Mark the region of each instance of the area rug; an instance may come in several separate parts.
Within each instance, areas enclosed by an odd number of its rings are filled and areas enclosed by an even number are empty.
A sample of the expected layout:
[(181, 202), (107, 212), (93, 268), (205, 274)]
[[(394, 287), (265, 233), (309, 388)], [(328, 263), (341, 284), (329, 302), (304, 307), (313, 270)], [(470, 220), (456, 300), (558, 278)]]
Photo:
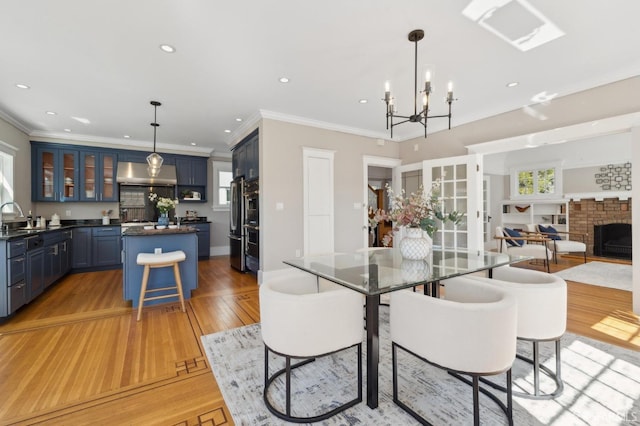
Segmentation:
[(554, 274), (566, 280), (629, 291), (632, 290), (632, 265), (596, 261), (592, 261), (585, 264), (583, 264), (557, 272)]
[[(565, 385), (564, 394), (552, 401), (535, 401), (514, 397), (514, 425), (623, 425), (640, 424), (640, 370), (639, 353), (567, 333), (562, 340), (562, 374)], [(259, 323), (201, 337), (208, 359), (235, 423), (239, 425), (280, 425), (285, 423), (269, 413), (263, 402), (264, 354)], [(428, 366), (407, 354), (400, 357), (400, 396), (436, 425), (464, 425), (473, 423), (471, 388), (441, 370)], [(296, 415), (310, 415), (318, 407), (325, 408), (347, 400), (355, 394), (355, 350), (316, 360), (293, 374), (294, 387), (292, 395)], [(371, 409), (363, 402), (321, 423), (325, 425), (406, 425), (419, 424), (392, 402), (391, 353), (388, 329), (388, 308), (381, 308), (379, 386), (379, 408)], [(489, 425), (507, 424), (504, 415), (491, 400), (481, 395), (481, 423)], [(524, 362), (516, 361), (514, 368), (514, 390), (529, 389), (533, 380)], [(555, 365), (553, 344), (542, 344), (541, 358), (548, 367), (553, 369)], [(530, 345), (519, 344), (519, 353), (530, 353)], [(271, 398), (275, 405), (282, 404), (282, 398), (272, 394)], [(542, 388), (549, 391), (550, 381), (543, 377)], [(273, 358), (269, 368), (280, 368)], [(366, 400), (366, 382), (362, 394)], [(495, 391), (500, 399), (505, 395)], [(496, 376), (499, 382), (505, 376)]]

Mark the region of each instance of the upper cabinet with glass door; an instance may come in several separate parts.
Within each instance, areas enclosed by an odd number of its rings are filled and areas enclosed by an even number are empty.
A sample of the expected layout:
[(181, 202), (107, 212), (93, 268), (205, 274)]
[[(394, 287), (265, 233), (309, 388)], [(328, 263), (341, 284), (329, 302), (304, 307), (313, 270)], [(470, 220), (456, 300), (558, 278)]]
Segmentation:
[(108, 153), (97, 151), (80, 151), (80, 199), (84, 201), (117, 201), (117, 195), (115, 179), (116, 172), (117, 156), (115, 153)]
[(71, 150), (46, 147), (36, 147), (35, 151), (34, 160), (32, 164), (35, 170), (36, 179), (33, 183), (32, 196), (32, 201), (55, 201), (59, 202), (70, 201), (76, 201), (80, 198), (77, 190), (78, 174), (78, 152)]

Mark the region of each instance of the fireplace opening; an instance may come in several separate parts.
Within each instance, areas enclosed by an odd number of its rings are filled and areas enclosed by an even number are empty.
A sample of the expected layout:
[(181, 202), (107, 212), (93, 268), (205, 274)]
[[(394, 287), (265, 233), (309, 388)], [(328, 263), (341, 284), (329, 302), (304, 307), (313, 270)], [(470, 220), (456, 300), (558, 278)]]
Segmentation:
[(628, 259), (632, 259), (632, 225), (625, 223), (612, 223), (603, 225), (594, 225), (594, 255), (597, 256), (617, 258)]

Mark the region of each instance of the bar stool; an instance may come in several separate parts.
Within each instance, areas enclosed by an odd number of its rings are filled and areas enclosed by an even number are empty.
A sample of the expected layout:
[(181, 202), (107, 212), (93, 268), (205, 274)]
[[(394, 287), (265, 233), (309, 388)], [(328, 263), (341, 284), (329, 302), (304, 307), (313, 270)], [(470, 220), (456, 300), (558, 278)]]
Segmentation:
[[(138, 306), (137, 322), (141, 319), (142, 308), (145, 301), (174, 297), (178, 297), (180, 301), (183, 312), (186, 312), (182, 288), (182, 284), (178, 264), (186, 259), (185, 253), (181, 250), (162, 253), (139, 253), (136, 260), (138, 265), (144, 265), (144, 269)], [(175, 282), (175, 286), (172, 286), (147, 290), (149, 274), (151, 268), (162, 268), (165, 267), (173, 267)], [(175, 289), (177, 292), (175, 293), (146, 297), (146, 293), (150, 293), (169, 290)]]

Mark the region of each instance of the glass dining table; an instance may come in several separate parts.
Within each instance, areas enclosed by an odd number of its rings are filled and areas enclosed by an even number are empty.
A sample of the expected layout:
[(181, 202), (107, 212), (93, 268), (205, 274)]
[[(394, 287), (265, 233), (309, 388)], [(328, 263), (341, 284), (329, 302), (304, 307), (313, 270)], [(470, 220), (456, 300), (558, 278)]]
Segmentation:
[(441, 280), (481, 271), (487, 271), (489, 278), (494, 268), (531, 259), (524, 256), (511, 256), (507, 254), (493, 252), (444, 249), (435, 247), (426, 260), (404, 260), (397, 248), (378, 248), (352, 253), (342, 253), (308, 256), (283, 261), (284, 263), (358, 292), (366, 296), (365, 310), (366, 314), (367, 366), (367, 406), (375, 409), (378, 405), (379, 322), (380, 295), (394, 291), (421, 286), (425, 295), (439, 297)]

